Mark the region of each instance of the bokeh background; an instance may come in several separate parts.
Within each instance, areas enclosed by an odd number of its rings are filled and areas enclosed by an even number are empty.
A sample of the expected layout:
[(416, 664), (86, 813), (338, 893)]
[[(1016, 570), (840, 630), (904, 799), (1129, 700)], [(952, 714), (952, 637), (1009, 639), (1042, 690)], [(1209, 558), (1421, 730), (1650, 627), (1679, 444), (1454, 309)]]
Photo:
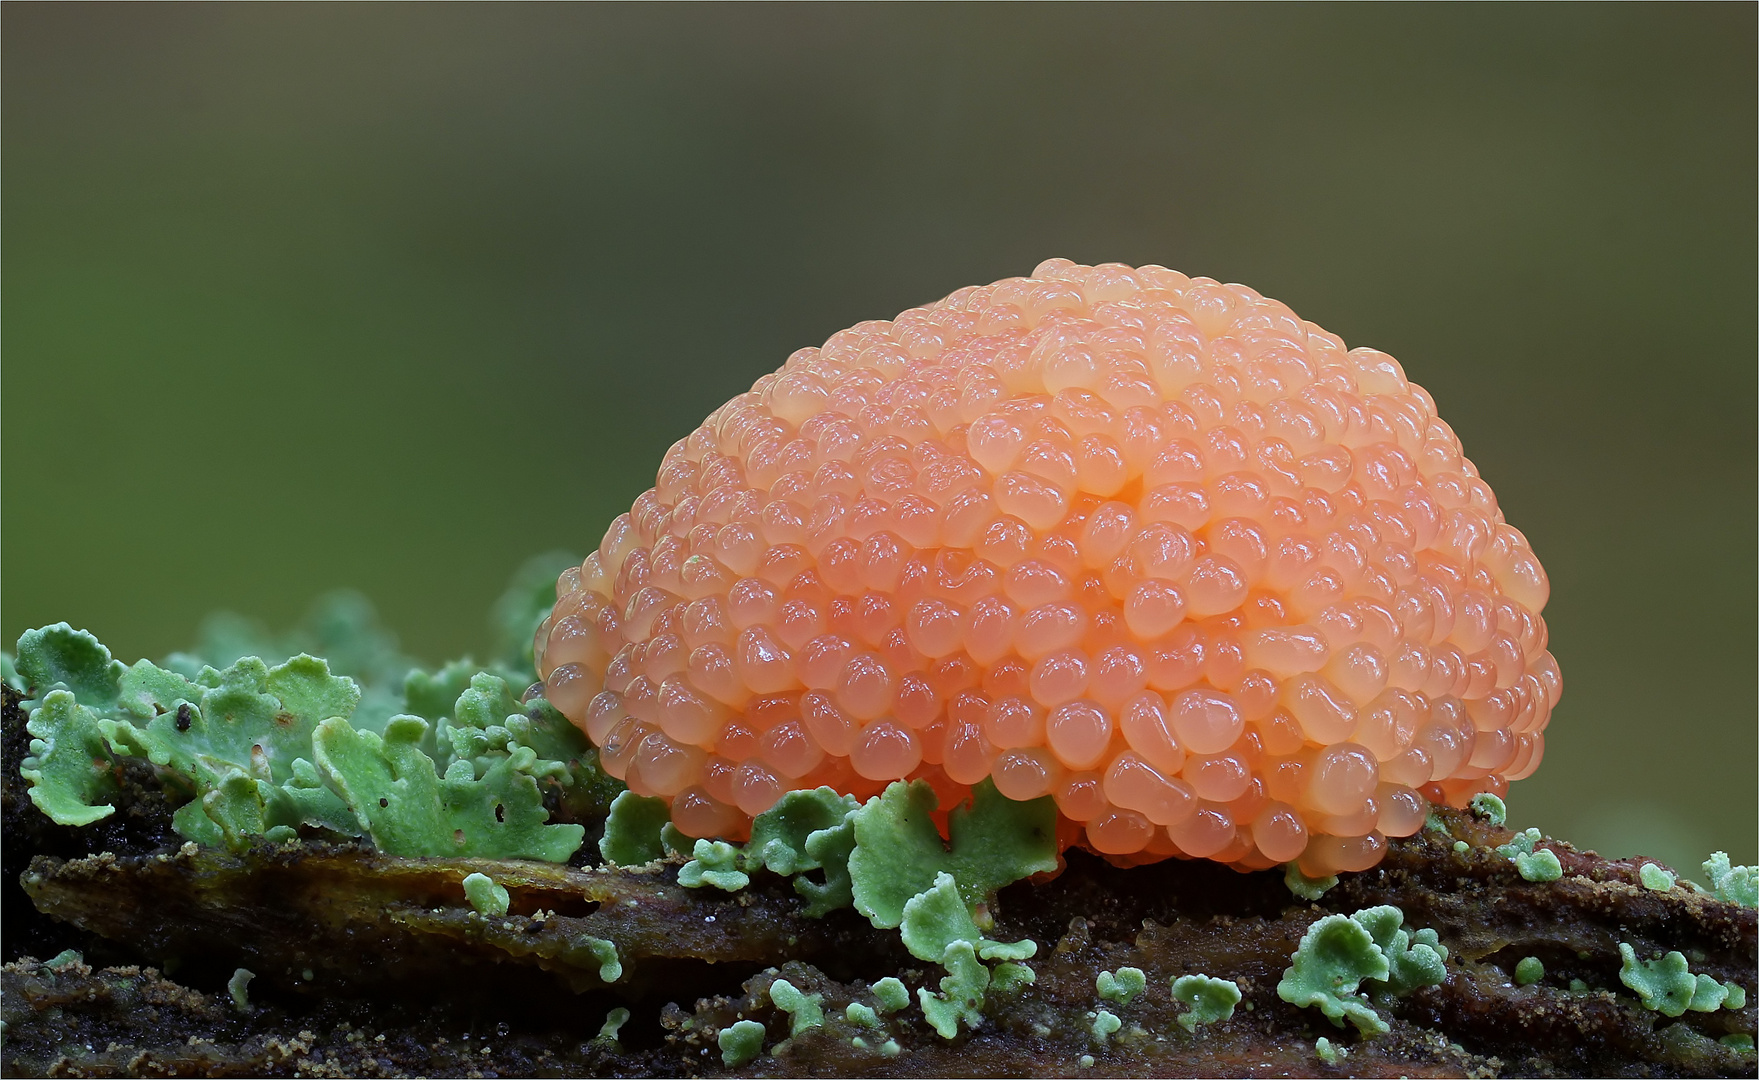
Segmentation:
[(650, 484), (664, 448), (797, 347), (967, 285), (1027, 272), (1046, 256), (1156, 264), (1252, 285), (1355, 343), (1389, 350), (1427, 388), (1552, 575), (1551, 638), (1567, 682), (1542, 769), (1512, 791), (1512, 818), (1612, 854), (1651, 853), (1692, 872), (1713, 847), (1753, 862), (1759, 818), (1755, 599), (1756, 39), (1754, 6), (895, 6), (39, 5), (5, 6), (0, 87), (4, 198), (0, 616), (5, 637), (60, 618), (94, 630), (123, 657), (158, 656), (190, 642), (204, 613), (224, 607), (285, 627), (324, 589), (359, 586), (414, 653), (435, 660), (486, 646), (485, 609), (523, 557), (546, 548), (591, 549), (609, 520)]

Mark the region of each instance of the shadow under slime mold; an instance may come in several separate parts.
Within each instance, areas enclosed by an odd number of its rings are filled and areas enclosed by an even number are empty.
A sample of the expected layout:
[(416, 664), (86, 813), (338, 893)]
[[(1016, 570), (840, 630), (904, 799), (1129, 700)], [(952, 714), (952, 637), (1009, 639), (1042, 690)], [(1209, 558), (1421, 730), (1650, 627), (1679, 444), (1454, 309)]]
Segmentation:
[[(4, 1065), (7, 1075), (1474, 1075), (1753, 1075), (1756, 871), (1713, 858), (1704, 890), (1646, 859), (1610, 861), (1506, 824), (1500, 793), (1537, 763), (1560, 684), (1543, 635), (1544, 574), (1415, 386), (1382, 354), (1354, 351), (1252, 291), (1154, 269), (1052, 262), (1035, 273), (838, 335), (738, 399), (668, 457), (657, 485), (590, 558), (534, 561), (497, 608), (498, 658), (415, 671), (358, 601), (341, 602), (286, 639), (220, 622), (200, 654), (123, 667), (92, 636), (63, 625), (27, 633), (3, 671)], [(1302, 385), (1318, 395), (1274, 422), (1321, 448), (1297, 462), (1258, 420)], [(849, 482), (872, 489), (807, 535), (795, 496), (831, 506)], [(996, 559), (996, 594), (927, 576)], [(1267, 535), (1305, 579), (1254, 562)], [(781, 463), (823, 453), (827, 468), (789, 480)], [(1393, 595), (1433, 571), (1431, 601)], [(754, 519), (747, 479), (780, 509)], [(1457, 603), (1459, 632), (1425, 620)], [(921, 489), (902, 494), (912, 445)], [(535, 661), (548, 683), (517, 696)]]

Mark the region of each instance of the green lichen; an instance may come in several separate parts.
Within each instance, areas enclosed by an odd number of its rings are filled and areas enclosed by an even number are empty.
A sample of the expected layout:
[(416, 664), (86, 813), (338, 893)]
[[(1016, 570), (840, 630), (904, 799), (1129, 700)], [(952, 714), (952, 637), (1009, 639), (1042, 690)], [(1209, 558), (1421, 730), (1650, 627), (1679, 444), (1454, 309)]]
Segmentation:
[(786, 792), (770, 809), (754, 819), (749, 840), (744, 849), (742, 865), (752, 871), (767, 869), (782, 877), (821, 868), (822, 864), (807, 848), (808, 839), (815, 833), (843, 827), (860, 804), (854, 797), (840, 794), (830, 787)]
[(351, 719), (355, 726), (378, 731), (391, 716), (408, 711), (398, 690), (417, 662), (400, 652), (396, 637), (380, 624), (371, 603), (356, 592), (342, 590), (320, 597), (300, 625), (283, 634), (272, 634), (255, 622), (230, 613), (218, 613), (204, 620), (198, 644), (189, 652), (173, 653), (157, 666), (197, 681), (205, 666), (221, 670), (246, 657), (258, 657), (272, 667), (300, 654), (325, 657), (334, 673), (354, 679), (362, 688), (362, 700)]
[(647, 865), (664, 857), (665, 849), (661, 837), (661, 829), (670, 822), (670, 807), (665, 799), (639, 796), (628, 790), (615, 797), (610, 806), (599, 848), (605, 861), (613, 866), (634, 867)]
[(22, 696), (27, 693), (29, 688), (26, 680), (18, 673), (14, 656), (9, 652), (0, 650), (0, 681)]
[(1395, 906), (1383, 905), (1359, 911), (1350, 917), (1368, 930), (1376, 945), (1387, 958), (1389, 970), (1384, 987), (1376, 992), (1396, 997), (1423, 986), (1440, 985), (1446, 978), (1445, 961), (1449, 951), (1440, 944), (1436, 933), (1433, 929), (1403, 930), (1403, 912)]
[(436, 725), (453, 715), (458, 698), (470, 687), (472, 678), (480, 669), (468, 660), (458, 660), (448, 663), (432, 674), (419, 668), (408, 671), (404, 681), (404, 703), (400, 711), (412, 715), (418, 715)]
[(1381, 984), (1367, 989), (1383, 999), (1399, 996), (1421, 986), (1436, 985), (1445, 979), (1446, 948), (1440, 945), (1434, 930), (1403, 930), (1403, 913), (1395, 906), (1381, 906), (1361, 910), (1351, 916), (1328, 915), (1314, 922), (1303, 937), (1277, 989), (1280, 998), (1299, 1007), (1317, 1007), (1339, 1028), (1346, 1018), (1365, 1034), (1384, 1032), (1388, 1027), (1366, 998), (1355, 992), (1364, 982)]
[(1693, 975), (1683, 954), (1673, 950), (1653, 960), (1639, 961), (1631, 944), (1619, 943), (1622, 965), (1619, 973), (1621, 982), (1636, 993), (1645, 1007), (1669, 1017), (1677, 1017), (1688, 1011), (1712, 1012), (1719, 1008), (1744, 1009), (1746, 995), (1743, 987), (1733, 983), (1724, 985), (1707, 975)]
[(1667, 891), (1673, 888), (1678, 879), (1677, 875), (1655, 863), (1643, 863), (1638, 871), (1641, 884), (1647, 889), (1655, 891)]
[(895, 1012), (906, 1008), (910, 1002), (910, 996), (908, 990), (901, 981), (894, 977), (889, 976), (876, 981), (870, 988), (879, 1004), (880, 1012)]
[(1337, 884), (1338, 878), (1334, 875), (1317, 879), (1309, 878), (1301, 871), (1296, 863), (1292, 862), (1285, 866), (1284, 883), (1293, 895), (1309, 901), (1316, 901), (1322, 897), (1324, 893)]
[(1452, 851), (1457, 854), (1463, 854), (1470, 850), (1470, 844), (1463, 840), (1456, 840), (1452, 845)]
[(692, 888), (710, 886), (729, 892), (736, 892), (746, 887), (750, 880), (748, 875), (738, 870), (739, 852), (729, 843), (699, 839), (694, 843), (693, 856), (679, 871), (678, 882), (681, 886)]
[(1015, 962), (1005, 962), (997, 965), (992, 971), (989, 992), (997, 994), (1012, 994), (1027, 986), (1036, 982), (1036, 973), (1030, 966)]
[(70, 948), (62, 951), (44, 962), (44, 966), (51, 969), (60, 969), (71, 965), (84, 963), (83, 955), (79, 950)]
[(1753, 1053), (1755, 1049), (1754, 1037), (1744, 1034), (1729, 1034), (1721, 1037), (1718, 1042), (1722, 1045), (1742, 1054)]
[(1081, 1068), (1091, 1068), (1095, 1065), (1096, 1060), (1092, 1054), (1084, 1054), (1078, 1059), (1078, 1063)]
[(1175, 999), (1186, 1004), (1187, 1010), (1176, 1019), (1187, 1032), (1194, 1032), (1198, 1025), (1228, 1020), (1243, 997), (1238, 985), (1232, 981), (1212, 977), (1202, 974), (1180, 976), (1171, 982), (1171, 993)]
[(1703, 865), (1703, 870), (1711, 886), (1712, 895), (1717, 899), (1748, 907), (1759, 907), (1759, 866), (1733, 866), (1727, 852), (1717, 851)]
[(1347, 1049), (1331, 1042), (1328, 1038), (1322, 1036), (1317, 1039), (1315, 1045), (1316, 1056), (1323, 1062), (1329, 1065), (1336, 1066), (1348, 1055)]
[(1543, 837), (1538, 828), (1529, 828), (1516, 834), (1509, 843), (1497, 847), (1495, 851), (1513, 861), (1520, 876), (1527, 881), (1543, 883), (1558, 880), (1562, 875), (1561, 863), (1555, 853), (1545, 849), (1535, 850), (1534, 844)]
[(58, 686), (71, 692), (83, 704), (96, 710), (115, 705), (120, 689), (120, 679), (125, 667), (92, 635), (64, 622), (24, 632), (16, 643), (15, 673), (24, 685), (40, 695)]
[(1089, 1030), (1094, 1040), (1103, 1045), (1107, 1044), (1111, 1035), (1115, 1034), (1121, 1027), (1121, 1019), (1109, 1011), (1101, 1009), (1089, 1014), (1090, 1020)]
[(953, 875), (943, 872), (937, 874), (933, 885), (905, 903), (900, 928), (903, 942), (912, 955), (931, 962), (942, 962), (950, 946), (957, 942), (971, 943), (977, 956), (988, 961), (1029, 959), (1036, 954), (1037, 944), (1031, 940), (1009, 943), (993, 941), (983, 937), (965, 904)]
[(615, 1007), (609, 1011), (594, 1041), (601, 1043), (618, 1043), (621, 1027), (628, 1021), (631, 1015), (630, 1010), (624, 1007)]
[(504, 916), (508, 910), (510, 898), (507, 890), (487, 875), (478, 872), (469, 874), (463, 879), (462, 884), (467, 900), (477, 912), (489, 916)]
[(247, 1014), (250, 1010), (248, 998), (248, 984), (255, 978), (255, 974), (247, 969), (237, 968), (226, 984), (229, 995), (236, 1011), (242, 1014)]
[(1514, 978), (1517, 985), (1524, 986), (1541, 981), (1545, 975), (1545, 969), (1543, 964), (1537, 957), (1528, 956), (1518, 962), (1514, 971)]
[(969, 907), (976, 908), (1002, 887), (1029, 875), (1056, 870), (1055, 803), (1048, 797), (1023, 803), (1004, 798), (987, 780), (975, 787), (971, 804), (955, 808), (948, 817), (950, 845), (943, 843), (932, 818), (938, 799), (927, 782), (896, 783), (853, 813), (855, 846), (848, 860), (856, 909), (879, 928), (899, 927), (907, 901), (932, 887), (939, 873), (950, 873)]
[[(1011, 943), (995, 942), (982, 936), (951, 873), (937, 873), (933, 886), (907, 900), (900, 918), (901, 937), (907, 949), (918, 958), (942, 964), (950, 974), (940, 981), (940, 995), (919, 988), (918, 996), (926, 1019), (944, 1038), (953, 1038), (961, 1022), (974, 1027), (982, 1020), (981, 1009), (993, 975), (978, 959), (993, 961), (1020, 961), (1035, 955), (1037, 944), (1029, 940)], [(1028, 969), (1007, 971), (1006, 989), (1015, 989), (1033, 974)], [(1002, 965), (1013, 969), (1022, 965)]]
[(852, 1002), (845, 1007), (844, 1016), (849, 1022), (876, 1029), (881, 1027), (882, 1023), (877, 1012), (871, 1007), (865, 1004), (857, 1002)]
[(74, 693), (60, 688), (48, 692), (27, 723), (26, 730), (33, 737), (19, 775), (28, 782), (31, 802), (59, 825), (85, 826), (109, 816), (115, 809), (104, 801), (116, 791), (110, 755), (106, 748), (97, 714), (78, 702)]
[(1529, 828), (1523, 831), (1515, 833), (1510, 842), (1494, 848), (1498, 853), (1508, 858), (1512, 859), (1521, 854), (1531, 854), (1534, 850), (1535, 843), (1543, 837), (1538, 828)]
[(750, 1062), (761, 1053), (766, 1032), (763, 1024), (750, 1020), (740, 1020), (718, 1032), (717, 1041), (724, 1067), (737, 1068)]
[(1541, 883), (1555, 881), (1562, 877), (1562, 864), (1552, 851), (1542, 849), (1531, 854), (1519, 855), (1514, 858), (1517, 871), (1522, 878), (1530, 882)]
[(1141, 969), (1133, 967), (1121, 967), (1115, 974), (1108, 970), (1102, 970), (1096, 978), (1096, 991), (1101, 999), (1121, 1005), (1127, 1005), (1146, 987), (1146, 976)]
[(956, 1038), (960, 1023), (972, 1028), (979, 1026), (984, 1018), (981, 1009), (991, 977), (989, 969), (977, 960), (972, 942), (961, 940), (949, 944), (942, 962), (950, 973), (939, 981), (940, 993), (936, 995), (924, 987), (917, 990), (919, 1003), (926, 1020), (944, 1039)]
[[(477, 672), (450, 711), (461, 719), (437, 721), (451, 736), (442, 745), (428, 719), (394, 713), (403, 695), (387, 690), (385, 716), (363, 716), (368, 693), (325, 660), (299, 653), (273, 665), (252, 655), (232, 660), (221, 670), (188, 653), (166, 668), (143, 660), (125, 669), (90, 635), (59, 624), (22, 635), (20, 674), (40, 696), (28, 702), (33, 751), (21, 770), (36, 805), (63, 824), (88, 824), (109, 815), (114, 760), (134, 756), (152, 762), (169, 791), (185, 800), (171, 819), (177, 833), (198, 843), (241, 850), (255, 843), (293, 841), (304, 828), (342, 836), (368, 836), (379, 849), (395, 855), (453, 855), (566, 861), (585, 835), (579, 824), (549, 824), (540, 783), (565, 789), (602, 793), (606, 782), (583, 738), (542, 701), (522, 709), (498, 676)], [(356, 670), (391, 672), (403, 683), (409, 669), (357, 605), (338, 602), (325, 610), (310, 638), (333, 644)], [(243, 637), (209, 629), (208, 655), (223, 656)]]
[[(794, 791), (784, 794), (777, 804), (754, 820), (751, 837), (744, 850), (742, 864), (747, 871), (766, 869), (784, 876), (793, 876), (793, 888), (808, 901), (804, 914), (817, 918), (854, 902), (848, 863), (856, 841), (852, 816), (861, 804), (853, 797), (840, 794), (827, 786), (809, 791)], [(811, 871), (823, 871), (823, 882), (807, 876)]]
[(1505, 824), (1507, 814), (1505, 802), (1495, 794), (1484, 792), (1473, 797), (1469, 803), (1469, 809), (1473, 814), (1486, 820), (1493, 826), (1500, 827)]
[(479, 777), (488, 773), (499, 756), (509, 757), (515, 770), (531, 776), (545, 792), (553, 791), (562, 810), (576, 821), (605, 818), (613, 800), (625, 790), (622, 784), (602, 772), (596, 751), (558, 710), (541, 698), (523, 704), (513, 695), (511, 685), (499, 676), (481, 671), (472, 675), (451, 709), (451, 718), (440, 720), (440, 737), (454, 760), (470, 759)]
[(1391, 972), (1386, 958), (1363, 925), (1344, 915), (1329, 915), (1310, 925), (1277, 988), (1280, 998), (1298, 1007), (1316, 1007), (1338, 1027), (1347, 1018), (1365, 1033), (1379, 1033), (1388, 1028), (1365, 998), (1354, 993), (1364, 980), (1385, 980)]
[[(873, 1049), (883, 1057), (888, 1058), (895, 1058), (901, 1053), (901, 1047), (894, 1039), (888, 1039)], [(866, 1050), (871, 1046), (864, 1037), (856, 1036), (850, 1040), (852, 1046), (859, 1049)]]
[(420, 748), (430, 725), (416, 716), (397, 716), (386, 725), (384, 736), (354, 729), (338, 716), (319, 724), (314, 740), (318, 768), (340, 791), (380, 849), (401, 856), (493, 854), (498, 857), (565, 862), (582, 843), (585, 828), (577, 824), (546, 824), (549, 815), (534, 777), (519, 771), (516, 759), (501, 755), (481, 778), (468, 760), (454, 760), (442, 777), (436, 774), (433, 761)]
[(776, 1007), (790, 1014), (790, 1037), (795, 1037), (806, 1031), (823, 1025), (822, 994), (805, 994), (785, 979), (777, 979), (770, 984), (769, 995)]
[(623, 974), (623, 967), (615, 943), (609, 940), (586, 935), (582, 935), (572, 940), (567, 957), (569, 963), (582, 967), (589, 961), (597, 962), (599, 979), (607, 985), (616, 982)]

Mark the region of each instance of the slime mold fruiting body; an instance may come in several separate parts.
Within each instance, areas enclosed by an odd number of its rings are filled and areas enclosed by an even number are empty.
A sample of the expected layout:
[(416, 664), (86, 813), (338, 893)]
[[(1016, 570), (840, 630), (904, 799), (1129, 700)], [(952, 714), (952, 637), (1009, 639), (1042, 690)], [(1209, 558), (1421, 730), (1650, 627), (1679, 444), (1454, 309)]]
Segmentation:
[(1541, 617), (1549, 583), (1523, 535), (1508, 524), (1429, 396), (1385, 353), (1354, 348), (1250, 289), (1162, 269), (1049, 261), (1028, 277), (963, 290), (892, 320), (861, 323), (793, 356), (668, 451), (654, 486), (610, 526), (597, 552), (557, 581), (558, 603), (535, 640), (547, 696), (601, 748), (603, 765), (638, 793), (670, 799), (675, 826), (690, 836), (738, 836), (785, 791), (827, 785), (865, 798), (901, 777), (927, 778), (948, 808), (987, 777), (1010, 799), (1056, 798), (1063, 837), (1126, 863), (1186, 854), (1255, 869), (1295, 860), (1310, 878), (1374, 865), (1390, 837), (1418, 831), (1431, 801), (1460, 806), (1536, 769), (1561, 682)]

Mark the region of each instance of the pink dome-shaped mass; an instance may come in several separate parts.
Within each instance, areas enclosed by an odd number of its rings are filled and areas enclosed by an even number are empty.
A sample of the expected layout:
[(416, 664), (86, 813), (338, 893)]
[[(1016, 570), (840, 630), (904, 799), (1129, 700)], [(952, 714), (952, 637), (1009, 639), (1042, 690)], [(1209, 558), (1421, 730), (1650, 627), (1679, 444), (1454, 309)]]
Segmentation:
[(900, 778), (926, 778), (948, 808), (987, 777), (1010, 799), (1056, 798), (1068, 841), (1128, 863), (1182, 854), (1256, 869), (1295, 860), (1310, 877), (1373, 866), (1389, 837), (1415, 833), (1433, 800), (1456, 805), (1533, 772), (1562, 686), (1540, 614), (1549, 593), (1544, 571), (1423, 391), (1383, 352), (1354, 348), (1250, 289), (1167, 270), (1049, 260), (1035, 271), (843, 331), (793, 355), (667, 452), (654, 486), (610, 526), (597, 552), (558, 579), (558, 603), (536, 639), (547, 696), (600, 747), (604, 767), (639, 794), (666, 797), (684, 834), (737, 837), (787, 790), (828, 785), (863, 797)]

